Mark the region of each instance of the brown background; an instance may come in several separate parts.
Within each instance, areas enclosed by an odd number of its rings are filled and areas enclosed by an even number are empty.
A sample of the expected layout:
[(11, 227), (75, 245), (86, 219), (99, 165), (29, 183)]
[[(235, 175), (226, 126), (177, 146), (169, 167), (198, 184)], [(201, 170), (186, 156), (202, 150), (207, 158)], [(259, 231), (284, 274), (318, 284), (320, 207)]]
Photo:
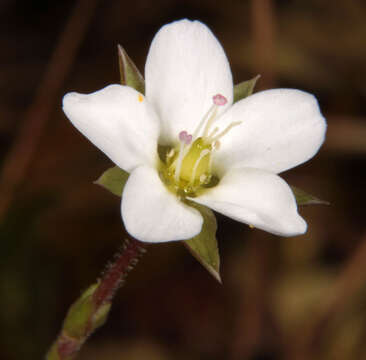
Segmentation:
[(331, 202), (331, 206), (304, 207), (300, 210), (310, 226), (305, 236), (283, 239), (255, 230), (218, 215), (223, 285), (219, 285), (178, 242), (151, 246), (116, 298), (109, 320), (90, 340), (81, 353), (80, 359), (96, 360), (103, 359), (254, 359), (361, 359), (366, 357), (366, 232), (365, 225), (366, 105), (366, 4), (363, 0), (341, 1), (265, 1), (183, 1), (173, 0), (99, 1), (1, 0), (0, 5), (0, 135), (1, 159), (0, 204), (1, 226), (0, 279), (0, 359), (40, 359), (57, 334), (67, 308), (88, 285), (93, 282), (120, 245), (124, 236), (119, 210), (119, 199), (91, 183), (112, 163), (75, 130), (60, 110), (62, 95), (68, 91), (91, 92), (119, 80), (116, 44), (121, 43), (142, 71), (152, 35), (165, 23), (185, 17), (205, 21), (221, 41), (231, 62), (235, 83), (262, 73), (257, 89), (280, 87), (299, 88), (315, 94), (328, 121), (328, 137), (319, 154), (311, 161), (283, 175), (288, 182)]

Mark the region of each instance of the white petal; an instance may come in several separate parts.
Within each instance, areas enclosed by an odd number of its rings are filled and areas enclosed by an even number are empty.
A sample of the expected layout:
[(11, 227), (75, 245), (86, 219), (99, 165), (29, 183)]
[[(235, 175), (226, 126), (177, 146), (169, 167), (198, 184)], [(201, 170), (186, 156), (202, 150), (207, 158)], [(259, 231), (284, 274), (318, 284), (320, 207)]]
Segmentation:
[(179, 132), (185, 130), (189, 133), (192, 133), (204, 115), (213, 104), (212, 97), (219, 93), (225, 96), (228, 100), (228, 104), (219, 108), (220, 113), (232, 103), (233, 89), (231, 70), (225, 54), (220, 44), (207, 26), (197, 21), (182, 20), (163, 26), (156, 35), (151, 45), (145, 66), (146, 88), (146, 97), (154, 106), (163, 124), (161, 140), (167, 144), (177, 140)]
[(108, 156), (116, 165), (129, 172), (141, 164), (155, 164), (157, 157), (157, 142), (159, 131), (159, 121), (153, 109), (142, 95), (130, 87), (118, 85), (111, 85), (99, 91), (89, 94), (67, 93), (63, 99), (63, 110), (74, 126), (96, 146)]
[(308, 160), (315, 155), (324, 140), (326, 128), (326, 122), (320, 112), (317, 100), (310, 94), (302, 91), (290, 89), (275, 89), (257, 93), (233, 105), (217, 122), (223, 128), (233, 121), (242, 121), (240, 125), (235, 127), (220, 139), (221, 146), (219, 151), (215, 154), (216, 166), (225, 168), (236, 167), (250, 167), (263, 169), (277, 173), (281, 172), (296, 166)]
[(176, 196), (167, 190), (164, 184), (162, 183), (156, 170), (145, 165), (134, 170), (129, 177), (123, 191), (121, 207), (122, 217), (126, 230), (134, 237), (139, 240), (146, 242), (165, 242), (169, 241), (189, 239), (200, 233), (202, 227), (203, 221), (201, 214), (195, 209), (186, 205), (178, 200)]
[(196, 202), (208, 206), (214, 210), (239, 221), (280, 236), (292, 236), (302, 234), (306, 231), (307, 226), (304, 220), (299, 216), (295, 199), (293, 194), (286, 182), (276, 175), (265, 171), (249, 168), (242, 168), (240, 169), (232, 169), (223, 177), (218, 185), (199, 196), (191, 199)]

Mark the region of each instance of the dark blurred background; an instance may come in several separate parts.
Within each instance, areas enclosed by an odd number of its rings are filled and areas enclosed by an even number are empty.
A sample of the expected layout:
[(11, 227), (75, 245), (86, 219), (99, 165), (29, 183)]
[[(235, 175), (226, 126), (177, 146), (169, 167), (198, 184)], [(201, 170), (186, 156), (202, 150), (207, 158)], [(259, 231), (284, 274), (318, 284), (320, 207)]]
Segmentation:
[(219, 285), (179, 242), (151, 246), (116, 297), (108, 322), (87, 343), (79, 358), (91, 360), (118, 359), (234, 359), (270, 360), (277, 359), (366, 359), (366, 229), (365, 225), (366, 107), (366, 3), (362, 0), (327, 1), (317, 0), (187, 1), (171, 0), (99, 1), (1, 0), (0, 5), (0, 127), (1, 152), (0, 193), (1, 250), (0, 257), (0, 358), (5, 360), (24, 359), (41, 359), (58, 332), (68, 307), (98, 276), (120, 246), (125, 234), (121, 223), (118, 198), (92, 183), (111, 163), (101, 152), (87, 141), (67, 120), (61, 110), (61, 97), (68, 91), (91, 92), (118, 81), (117, 43), (121, 44), (142, 71), (149, 46), (154, 34), (163, 24), (185, 17), (204, 21), (221, 41), (231, 63), (235, 83), (262, 74), (256, 90), (277, 87), (299, 88), (314, 93), (328, 122), (328, 137), (320, 152), (313, 160), (282, 175), (288, 182), (330, 202), (331, 206), (310, 206), (299, 209), (309, 225), (307, 234), (294, 238), (278, 238), (218, 215), (223, 285)]

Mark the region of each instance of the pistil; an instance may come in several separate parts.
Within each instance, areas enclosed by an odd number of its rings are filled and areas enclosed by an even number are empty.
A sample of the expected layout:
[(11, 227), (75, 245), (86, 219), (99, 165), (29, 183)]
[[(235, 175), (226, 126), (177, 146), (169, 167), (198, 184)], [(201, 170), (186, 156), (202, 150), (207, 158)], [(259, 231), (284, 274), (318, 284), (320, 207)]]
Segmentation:
[[(210, 154), (210, 150), (208, 149), (204, 149), (200, 154), (198, 160), (195, 162), (191, 176), (189, 184), (192, 185), (193, 185), (196, 178), (197, 169), (200, 164), (202, 159), (206, 156)], [(201, 176), (206, 174), (204, 173), (199, 176), (199, 179), (201, 179)], [(209, 162), (210, 164), (210, 160), (209, 158)]]
[(192, 135), (188, 134), (186, 131), (182, 131), (179, 133), (180, 147), (179, 152), (176, 169), (175, 168), (175, 173), (174, 178), (175, 176), (175, 181), (178, 182), (179, 180), (180, 173), (183, 160), (185, 153), (185, 148), (191, 143), (192, 139)]
[(219, 139), (225, 135), (235, 126), (239, 125), (241, 122), (233, 122), (220, 132), (219, 126), (211, 129), (213, 124), (217, 118), (218, 108), (226, 104), (227, 100), (223, 95), (219, 94), (213, 96), (213, 104), (199, 123), (193, 134), (189, 134), (186, 130), (179, 133), (179, 149), (173, 150), (170, 155), (169, 160), (168, 171), (169, 177), (174, 179), (175, 187), (185, 192), (194, 192), (204, 184), (207, 185), (211, 180), (213, 152), (218, 150), (220, 145)]

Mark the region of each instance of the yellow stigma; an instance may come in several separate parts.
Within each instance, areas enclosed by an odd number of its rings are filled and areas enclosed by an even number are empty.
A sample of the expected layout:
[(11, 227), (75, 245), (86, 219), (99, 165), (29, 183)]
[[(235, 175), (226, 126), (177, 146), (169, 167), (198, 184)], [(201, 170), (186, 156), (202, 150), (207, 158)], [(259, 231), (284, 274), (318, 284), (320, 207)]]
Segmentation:
[(141, 102), (142, 102), (144, 98), (143, 97), (140, 93), (138, 96), (138, 101)]

